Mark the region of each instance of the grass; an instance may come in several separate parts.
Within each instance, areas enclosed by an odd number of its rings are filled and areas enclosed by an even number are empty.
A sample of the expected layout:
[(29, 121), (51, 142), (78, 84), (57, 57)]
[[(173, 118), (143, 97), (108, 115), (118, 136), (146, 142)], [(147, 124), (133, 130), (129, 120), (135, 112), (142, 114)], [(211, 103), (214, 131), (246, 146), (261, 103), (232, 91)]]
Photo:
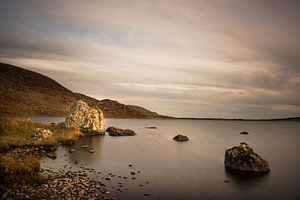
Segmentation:
[[(43, 146), (43, 149), (47, 149), (47, 147), (52, 147), (58, 145), (59, 143), (66, 144), (72, 144), (78, 141), (82, 134), (78, 129), (67, 129), (62, 126), (40, 123), (36, 123), (29, 120), (18, 120), (0, 119), (0, 152), (5, 152), (10, 150), (14, 148), (35, 147), (39, 147)], [(40, 184), (44, 182), (45, 178), (39, 175), (40, 166), (38, 158), (29, 153), (24, 156), (14, 156), (6, 155), (0, 156), (0, 186), (3, 184), (9, 185), (15, 183), (25, 183), (29, 184), (33, 183)], [(32, 137), (33, 130), (37, 128), (49, 129), (54, 133), (51, 137), (46, 139), (36, 140)]]
[(0, 157), (0, 176), (2, 183), (7, 184), (20, 183), (24, 183), (30, 184), (34, 183), (39, 184), (43, 183), (46, 179), (40, 175), (39, 176), (40, 165), (39, 160), (35, 157), (30, 154), (25, 157), (25, 158), (21, 159), (17, 159), (11, 156), (4, 156)]
[[(0, 119), (0, 151), (6, 151), (11, 148), (31, 146), (43, 146), (47, 147), (54, 146), (60, 143), (65, 144), (72, 144), (78, 141), (82, 134), (78, 129), (66, 129), (62, 126), (46, 124), (42, 123), (36, 123), (29, 120), (18, 120)], [(40, 128), (49, 129), (53, 132), (53, 136), (49, 138), (40, 140), (34, 140), (32, 137), (33, 129)]]

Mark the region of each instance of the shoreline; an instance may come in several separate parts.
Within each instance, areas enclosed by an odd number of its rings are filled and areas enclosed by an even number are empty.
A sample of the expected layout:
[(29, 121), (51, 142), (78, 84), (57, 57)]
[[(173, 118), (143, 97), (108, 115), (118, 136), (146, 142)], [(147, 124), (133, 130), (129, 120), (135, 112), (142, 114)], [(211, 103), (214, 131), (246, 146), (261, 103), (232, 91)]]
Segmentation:
[[(58, 198), (69, 199), (100, 199), (115, 200), (102, 182), (94, 180), (88, 177), (85, 170), (75, 172), (68, 170), (65, 172), (61, 170), (57, 172), (41, 168), (40, 159), (44, 156), (48, 156), (49, 153), (55, 153), (60, 146), (71, 146), (79, 142), (82, 138), (94, 136), (83, 135), (73, 130), (61, 130), (61, 128), (54, 127), (45, 123), (36, 123), (26, 120), (1, 120), (0, 151), (0, 176), (1, 180), (0, 187), (0, 199), (54, 199)], [(29, 136), (34, 128), (41, 128), (45, 130), (50, 127), (54, 134), (49, 138), (45, 138), (37, 140)]]
[[(119, 117), (110, 118), (108, 117), (104, 119), (122, 119), (145, 120), (197, 120), (210, 121), (208, 120), (215, 121), (287, 121), (300, 122), (300, 117), (295, 117), (275, 118), (263, 118), (259, 119), (235, 118), (220, 118), (200, 117), (176, 117), (166, 116), (162, 116), (158, 118), (121, 118), (123, 117), (117, 118)], [(39, 118), (64, 118), (67, 116), (56, 116), (38, 115), (29, 116), (25, 115), (17, 115), (11, 116), (13, 115), (3, 116), (4, 115), (0, 116), (0, 119), (14, 119)]]

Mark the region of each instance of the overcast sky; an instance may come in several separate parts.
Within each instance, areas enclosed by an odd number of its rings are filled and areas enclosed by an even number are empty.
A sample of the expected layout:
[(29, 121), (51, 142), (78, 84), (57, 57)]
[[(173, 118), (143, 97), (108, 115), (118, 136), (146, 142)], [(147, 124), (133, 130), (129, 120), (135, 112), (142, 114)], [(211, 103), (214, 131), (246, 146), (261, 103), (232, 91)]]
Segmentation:
[(162, 114), (183, 117), (267, 118), (300, 116), (300, 0), (209, 0), (143, 0), (130, 1), (104, 0), (83, 0), (19, 1), (8, 0), (0, 3), (0, 61), (16, 65), (42, 73), (52, 78), (73, 91), (89, 95), (99, 99), (108, 98), (117, 100), (123, 103), (140, 105)]

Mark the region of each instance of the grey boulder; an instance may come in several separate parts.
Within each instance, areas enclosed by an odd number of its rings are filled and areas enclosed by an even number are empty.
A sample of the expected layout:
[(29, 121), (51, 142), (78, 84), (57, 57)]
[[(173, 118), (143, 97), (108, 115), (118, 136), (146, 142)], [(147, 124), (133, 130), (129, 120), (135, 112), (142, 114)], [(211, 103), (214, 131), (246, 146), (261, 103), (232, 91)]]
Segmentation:
[(256, 153), (254, 151), (249, 145), (245, 143), (241, 143), (239, 146), (235, 146), (225, 151), (225, 157), (224, 164), (226, 169), (244, 172), (259, 174), (262, 173), (267, 173), (271, 170), (270, 169), (268, 162), (259, 155)]
[(123, 129), (115, 127), (108, 127), (106, 130), (106, 132), (108, 132), (110, 136), (133, 136), (137, 134), (132, 130), (128, 129)]

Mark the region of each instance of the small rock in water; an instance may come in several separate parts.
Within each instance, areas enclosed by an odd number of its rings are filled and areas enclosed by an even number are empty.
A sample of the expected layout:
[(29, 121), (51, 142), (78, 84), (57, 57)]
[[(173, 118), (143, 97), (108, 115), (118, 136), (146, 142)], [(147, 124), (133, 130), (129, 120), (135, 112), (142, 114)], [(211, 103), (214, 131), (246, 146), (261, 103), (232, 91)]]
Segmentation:
[(231, 180), (226, 180), (228, 179), (224, 180), (225, 183), (229, 183), (230, 181)]
[(157, 129), (157, 127), (153, 126), (149, 126), (151, 127), (145, 127), (143, 128), (150, 129)]
[(81, 148), (88, 148), (90, 146), (86, 145), (82, 145), (82, 146), (79, 147)]
[(146, 193), (145, 192), (144, 196), (150, 196), (150, 194)]
[(89, 151), (90, 153), (94, 153), (96, 151), (94, 149), (90, 149)]
[(57, 154), (56, 156), (55, 152), (51, 152), (47, 154), (47, 158), (48, 157), (52, 159), (56, 159), (57, 158)]
[(240, 134), (246, 135), (250, 134), (247, 132), (240, 132)]
[(106, 180), (111, 180), (111, 177), (109, 176), (104, 179)]
[(132, 164), (127, 165), (130, 167), (132, 167)]
[(183, 135), (178, 135), (173, 138), (175, 141), (181, 141), (179, 142), (184, 141), (188, 141), (189, 139), (187, 136)]
[(71, 153), (75, 152), (75, 149), (69, 149), (70, 154)]
[(135, 171), (134, 173), (132, 170), (131, 175), (135, 175)]

